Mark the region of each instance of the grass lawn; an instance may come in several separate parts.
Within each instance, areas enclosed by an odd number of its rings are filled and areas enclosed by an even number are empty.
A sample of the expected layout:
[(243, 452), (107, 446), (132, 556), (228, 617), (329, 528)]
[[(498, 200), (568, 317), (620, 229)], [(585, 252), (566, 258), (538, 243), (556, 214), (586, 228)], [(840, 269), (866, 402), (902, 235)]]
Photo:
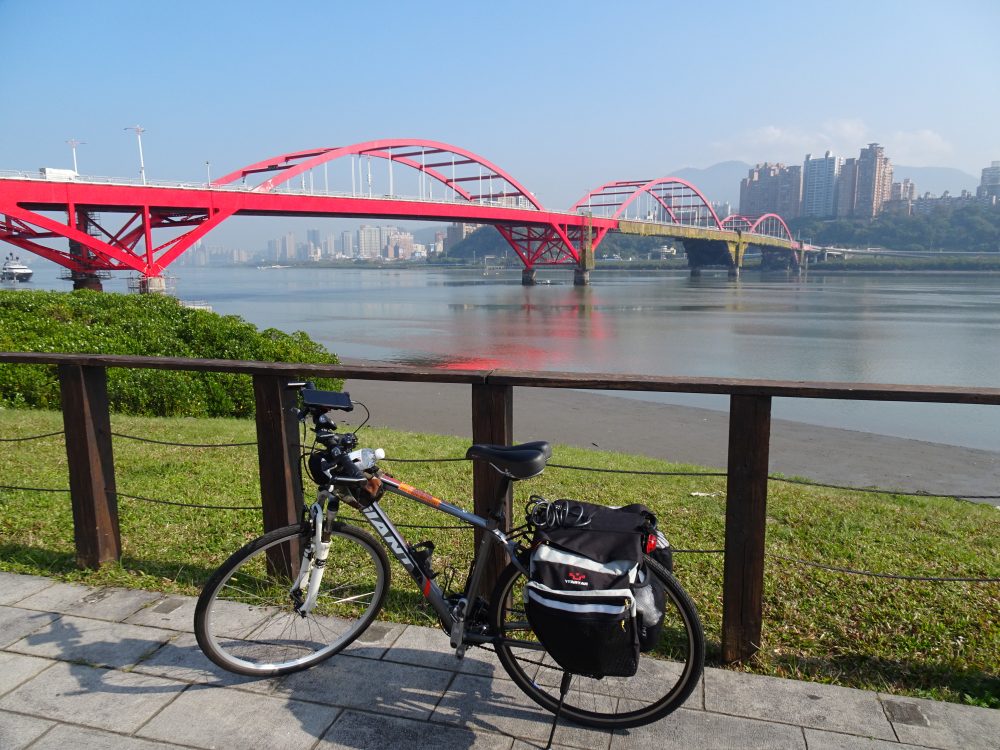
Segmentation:
[[(772, 481), (769, 487), (763, 643), (748, 671), (1000, 708), (1000, 584), (908, 581), (843, 574), (810, 567), (780, 557), (877, 572), (940, 577), (1000, 578), (1000, 514), (993, 507), (940, 499), (841, 491)], [(232, 551), (261, 532), (260, 511), (181, 508), (119, 497), (123, 558), (97, 572), (75, 567), (71, 507), (66, 493), (0, 489), (0, 570), (49, 576), (74, 582), (196, 594), (204, 580)], [(550, 468), (540, 477), (515, 485), (517, 515), (530, 494), (584, 499), (616, 506), (640, 501), (653, 509), (675, 549), (718, 550), (724, 545), (725, 477), (649, 477)], [(212, 449), (166, 446), (115, 437), (116, 488), (121, 495), (221, 506), (259, 506), (256, 448), (252, 446)], [(65, 449), (59, 435), (38, 440), (3, 443), (0, 485), (56, 489), (68, 487)], [(251, 442), (256, 438), (252, 421), (220, 419), (155, 419), (113, 415), (115, 433), (185, 443)], [(675, 553), (675, 573), (696, 602), (706, 628), (709, 663), (719, 663), (721, 614), (722, 556), (714, 552)], [(471, 463), (411, 463), (385, 461), (383, 468), (410, 483), (471, 510)], [(466, 440), (368, 428), (360, 433), (362, 446), (384, 447), (390, 458), (462, 457)], [(552, 463), (638, 471), (699, 470), (647, 458), (557, 446)], [(471, 531), (402, 529), (412, 541), (434, 540), (436, 570), (455, 569), (462, 580), (471, 558)], [(401, 569), (397, 567), (383, 619), (430, 625), (437, 622)], [(0, 438), (9, 439), (62, 430), (61, 413), (0, 409)], [(386, 495), (385, 505), (400, 524), (449, 524), (452, 520), (420, 505)]]

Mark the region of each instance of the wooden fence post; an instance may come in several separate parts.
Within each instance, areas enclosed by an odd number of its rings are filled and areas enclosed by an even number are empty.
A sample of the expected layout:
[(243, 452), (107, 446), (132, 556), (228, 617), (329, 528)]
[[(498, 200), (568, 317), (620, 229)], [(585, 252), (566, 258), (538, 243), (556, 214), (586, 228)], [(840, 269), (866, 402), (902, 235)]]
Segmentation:
[(74, 525), (77, 565), (97, 569), (102, 563), (120, 559), (121, 546), (107, 389), (106, 368), (61, 363), (58, 368), (61, 389), (66, 447)]
[[(472, 442), (502, 445), (511, 445), (513, 437), (513, 387), (482, 384), (472, 384)], [(475, 460), (473, 464), (473, 484), (474, 510), (476, 514), (487, 517), (494, 511), (499, 503), (505, 510), (505, 532), (511, 528), (512, 492), (509, 481), (483, 461)], [(486, 568), (481, 590), (488, 592), (507, 563), (505, 552), (497, 546), (493, 546), (494, 557), (493, 564)], [(482, 540), (483, 532), (476, 528), (475, 533), (476, 550)], [(505, 486), (506, 490), (500, 498)]]
[[(298, 423), (295, 415), (296, 393), (287, 388), (288, 376), (253, 375), (263, 523), (265, 533), (298, 522), (301, 518), (303, 503), (302, 487), (299, 478), (299, 450)], [(274, 548), (268, 552), (272, 573), (296, 575), (301, 555), (300, 545), (295, 541), (288, 549)]]
[(722, 658), (726, 663), (747, 660), (760, 648), (762, 624), (762, 600), (765, 540), (767, 484), (771, 403), (771, 397), (732, 395), (730, 403), (730, 417), (723, 595)]

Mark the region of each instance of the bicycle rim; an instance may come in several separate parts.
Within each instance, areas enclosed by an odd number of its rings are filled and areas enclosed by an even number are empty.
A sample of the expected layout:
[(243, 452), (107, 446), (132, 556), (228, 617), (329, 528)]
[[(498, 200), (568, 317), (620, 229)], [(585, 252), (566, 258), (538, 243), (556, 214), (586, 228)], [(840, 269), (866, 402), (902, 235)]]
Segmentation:
[[(605, 677), (599, 680), (574, 674), (560, 714), (582, 725), (611, 729), (636, 727), (656, 721), (681, 706), (695, 688), (702, 674), (704, 657), (704, 637), (700, 621), (690, 598), (673, 576), (652, 560), (646, 558), (647, 571), (659, 578), (666, 592), (664, 626), (655, 649), (641, 653), (638, 672), (630, 677)], [(523, 585), (527, 579), (511, 564), (501, 576), (494, 593), (490, 619), (497, 636), (496, 648), (499, 659), (514, 682), (534, 701), (549, 711), (555, 711), (559, 703), (559, 688), (564, 672), (544, 650), (534, 636), (524, 614)]]
[(311, 541), (299, 526), (290, 526), (266, 534), (238, 551), (212, 576), (199, 599), (195, 617), (195, 634), (204, 653), (223, 669), (246, 675), (275, 675), (302, 670), (336, 654), (361, 634), (377, 616), (388, 589), (389, 575), (386, 554), (369, 535), (354, 527), (339, 525), (331, 532), (329, 553), (315, 607), (306, 617), (297, 613), (291, 589), (301, 553), (294, 549)]

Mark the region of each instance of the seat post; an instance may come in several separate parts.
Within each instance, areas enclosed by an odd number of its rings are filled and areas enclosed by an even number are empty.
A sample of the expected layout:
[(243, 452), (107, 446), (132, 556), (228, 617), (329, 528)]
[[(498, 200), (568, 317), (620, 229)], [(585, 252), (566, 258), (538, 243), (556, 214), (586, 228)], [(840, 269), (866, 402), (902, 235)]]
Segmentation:
[(491, 468), (498, 475), (496, 480), (495, 491), (492, 506), (491, 515), (495, 515), (499, 511), (503, 511), (505, 521), (503, 531), (508, 531), (510, 527), (510, 517), (512, 509), (512, 488), (513, 482), (511, 478), (502, 474)]

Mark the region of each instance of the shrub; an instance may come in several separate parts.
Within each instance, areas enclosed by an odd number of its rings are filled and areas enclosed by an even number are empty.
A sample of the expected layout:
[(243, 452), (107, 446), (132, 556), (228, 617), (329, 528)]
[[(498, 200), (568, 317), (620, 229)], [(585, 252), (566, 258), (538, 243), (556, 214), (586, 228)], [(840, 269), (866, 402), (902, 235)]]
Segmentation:
[[(87, 291), (61, 292), (23, 291), (0, 291), (0, 351), (88, 353), (337, 364), (337, 357), (301, 331), (289, 334), (272, 328), (261, 331), (241, 318), (186, 308), (173, 298), (160, 295), (125, 295)], [(121, 413), (157, 416), (252, 416), (255, 410), (251, 377), (222, 373), (112, 368), (108, 372), (110, 408)], [(59, 408), (60, 394), (56, 367), (27, 365), (0, 365), (0, 402), (1, 406)], [(325, 380), (320, 387), (340, 389), (341, 381)]]

